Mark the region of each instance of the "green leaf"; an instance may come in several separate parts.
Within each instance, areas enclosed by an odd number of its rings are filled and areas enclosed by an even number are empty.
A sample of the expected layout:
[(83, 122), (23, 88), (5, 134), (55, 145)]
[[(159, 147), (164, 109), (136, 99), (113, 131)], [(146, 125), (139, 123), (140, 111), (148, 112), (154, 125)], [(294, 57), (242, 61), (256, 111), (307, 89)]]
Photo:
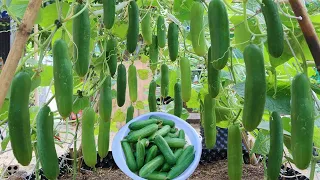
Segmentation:
[(187, 109), (183, 108), (182, 110), (181, 119), (186, 120), (187, 120), (189, 116), (189, 111), (188, 113)]
[(228, 128), (229, 126), (229, 121), (221, 121), (217, 123), (216, 122), (216, 126), (217, 126), (221, 128)]
[(149, 75), (149, 70), (147, 69), (138, 69), (137, 72), (138, 72), (138, 76), (141, 80), (145, 80), (148, 79)]
[(286, 131), (290, 133), (289, 135), (291, 135), (291, 119), (288, 117), (282, 117), (281, 120), (282, 118), (283, 127), (284, 131)]
[(143, 54), (140, 56), (140, 61), (143, 63), (148, 63), (149, 61), (149, 57)]
[(112, 89), (112, 99), (115, 99), (117, 96), (117, 91), (114, 89)]
[(137, 101), (134, 107), (137, 109), (142, 110), (144, 109), (144, 103), (141, 101)]
[(320, 145), (320, 128), (315, 126), (314, 127), (313, 139), (315, 147), (318, 147), (319, 149)]
[(30, 116), (30, 120), (32, 121), (33, 119), (34, 121), (40, 109), (40, 107), (38, 106), (33, 106), (29, 108)]
[(2, 151), (6, 150), (6, 148), (10, 140), (10, 136), (8, 135), (2, 140), (1, 145), (1, 147)]
[(3, 104), (0, 110), (0, 120), (5, 120), (7, 118), (8, 114), (9, 104), (9, 100), (7, 99), (5, 99)]
[(193, 4), (193, 0), (174, 0), (173, 7), (174, 14), (180, 21), (189, 20), (190, 16), (191, 8)]
[(118, 109), (114, 114), (114, 116), (112, 120), (115, 122), (124, 122), (125, 120), (125, 114), (120, 110), (122, 109)]
[(262, 155), (267, 155), (269, 153), (270, 145), (270, 136), (268, 131), (264, 130), (259, 130), (259, 132), (254, 144), (254, 145), (250, 153), (254, 153)]
[(128, 23), (124, 21), (120, 21), (122, 22), (115, 23), (112, 29), (112, 33), (116, 36), (122, 39), (125, 39), (126, 37), (128, 27)]
[(31, 84), (31, 92), (41, 85), (41, 76), (37, 75), (32, 79)]
[(110, 129), (112, 132), (117, 132), (118, 130), (117, 126), (117, 122), (111, 122)]
[[(258, 126), (257, 128), (259, 129), (263, 129), (269, 131), (270, 131), (270, 122), (268, 121), (262, 121)], [(283, 130), (283, 134), (287, 135), (291, 135), (291, 133), (287, 132), (289, 131)]]
[(72, 101), (76, 100), (73, 104), (73, 113), (77, 114), (78, 112), (79, 114), (79, 111), (84, 109), (85, 108), (90, 106), (90, 102), (89, 97), (83, 96), (84, 97), (73, 96), (73, 98), (74, 100)]
[(49, 86), (53, 78), (53, 67), (51, 66), (43, 66), (43, 70), (40, 75), (41, 75), (41, 81), (40, 86)]
[(27, 0), (12, 0), (10, 5), (9, 8), (10, 12), (14, 13), (13, 14), (13, 16), (17, 17), (21, 19), (22, 19), (22, 18), (27, 7), (29, 1)]
[(186, 104), (188, 108), (199, 108), (200, 106), (200, 104), (198, 98), (198, 92), (197, 94), (196, 90), (192, 89), (191, 92), (191, 97), (190, 99)]
[(174, 86), (177, 81), (178, 74), (177, 72), (177, 68), (176, 70), (172, 69), (170, 69), (169, 72), (169, 88), (168, 95), (173, 98), (174, 98)]

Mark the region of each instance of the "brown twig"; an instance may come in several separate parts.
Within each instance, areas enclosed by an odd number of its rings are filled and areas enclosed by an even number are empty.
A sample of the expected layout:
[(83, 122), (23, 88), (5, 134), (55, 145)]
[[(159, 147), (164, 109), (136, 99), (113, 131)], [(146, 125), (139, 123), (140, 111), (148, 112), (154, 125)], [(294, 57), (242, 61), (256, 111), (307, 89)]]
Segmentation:
[(2, 106), (6, 95), (9, 88), (17, 67), (26, 43), (30, 34), (36, 18), (42, 2), (42, 0), (31, 0), (28, 5), (21, 23), (19, 26), (16, 37), (15, 37), (12, 48), (11, 48), (7, 59), (2, 71), (0, 75), (0, 110)]
[(312, 23), (309, 17), (306, 9), (303, 3), (303, 1), (299, 0), (289, 0), (289, 2), (296, 17), (302, 16), (302, 20), (298, 20), (298, 22), (303, 33), (311, 53), (314, 59), (317, 70), (320, 72), (320, 42)]

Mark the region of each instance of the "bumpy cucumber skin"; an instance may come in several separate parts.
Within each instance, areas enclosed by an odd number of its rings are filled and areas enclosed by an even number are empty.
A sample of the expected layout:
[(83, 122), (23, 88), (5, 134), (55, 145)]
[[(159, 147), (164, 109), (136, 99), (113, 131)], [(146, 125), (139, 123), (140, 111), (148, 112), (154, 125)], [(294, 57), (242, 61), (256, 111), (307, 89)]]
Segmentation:
[(168, 96), (169, 86), (169, 70), (167, 65), (166, 64), (162, 64), (161, 67), (161, 95), (162, 97), (166, 97)]
[(127, 109), (126, 123), (127, 123), (133, 119), (134, 112), (134, 108), (131, 104)]
[(174, 165), (176, 163), (176, 159), (174, 155), (174, 154), (165, 140), (161, 135), (156, 135), (154, 139), (154, 143), (156, 144), (163, 155), (166, 161), (169, 165)]
[(149, 52), (150, 64), (150, 69), (152, 70), (153, 74), (157, 68), (158, 60), (159, 49), (158, 46), (158, 37), (155, 35), (153, 35), (152, 38), (152, 45), (151, 43)]
[(229, 55), (228, 50), (229, 52), (230, 42), (230, 36), (229, 23), (227, 11), (225, 6), (222, 0), (212, 0), (209, 5), (208, 12), (210, 34), (212, 50), (211, 49), (212, 64), (215, 69), (220, 70), (224, 68), (227, 63)]
[(129, 91), (129, 95), (131, 102), (136, 102), (137, 98), (137, 73), (136, 68), (132, 63), (129, 67), (128, 72), (128, 77)]
[(158, 152), (158, 147), (155, 145), (153, 145), (149, 150), (147, 153), (145, 161), (145, 163), (147, 163), (156, 157)]
[(283, 129), (282, 120), (280, 116), (277, 112), (273, 111), (270, 117), (270, 149), (268, 157), (268, 169), (267, 167), (268, 180), (276, 180), (278, 179), (282, 163), (283, 151)]
[(215, 107), (215, 101), (211, 96), (210, 94), (206, 94), (204, 100), (204, 115), (203, 113), (204, 121), (204, 126), (205, 142), (206, 146), (208, 149), (212, 149), (214, 146), (216, 142), (216, 118), (214, 109)]
[(149, 125), (144, 127), (144, 128), (131, 132), (130, 133), (126, 138), (127, 138), (128, 142), (134, 142), (138, 141), (138, 140), (149, 136), (156, 132), (158, 129), (158, 125), (156, 124), (151, 124)]
[[(109, 75), (107, 75), (105, 80), (102, 85), (100, 90), (99, 105), (99, 114), (101, 119), (106, 122), (109, 121), (110, 121), (111, 117), (112, 107), (112, 98), (111, 81), (111, 76)], [(103, 79), (103, 74), (101, 73), (102, 76), (99, 78)]]
[(117, 69), (117, 42), (115, 38), (114, 37), (110, 37), (112, 38), (108, 39), (106, 47), (106, 55), (107, 63), (109, 67), (109, 70), (112, 78), (115, 74)]
[(194, 146), (192, 145), (190, 145), (186, 147), (183, 152), (177, 160), (176, 165), (178, 165), (184, 162), (186, 158), (190, 156), (192, 154), (194, 154)]
[(155, 124), (159, 121), (156, 119), (147, 119), (149, 120), (137, 121), (132, 123), (128, 126), (130, 130), (138, 130), (143, 128), (151, 124)]
[(195, 1), (191, 9), (190, 24), (190, 31), (192, 43), (193, 48), (195, 52), (198, 56), (204, 56), (207, 50), (205, 37), (204, 32), (203, 20), (204, 8), (201, 2)]
[(180, 164), (175, 165), (168, 173), (167, 177), (168, 179), (172, 179), (177, 177), (185, 171), (190, 165), (194, 160), (195, 156), (194, 152), (193, 154), (192, 154), (187, 157), (186, 158), (184, 162)]
[(246, 70), (245, 93), (244, 98), (243, 115), (242, 119), (244, 127), (247, 131), (252, 131), (257, 128), (260, 123), (262, 119), (263, 114), (266, 100), (266, 80), (265, 73), (264, 60), (262, 52), (259, 47), (253, 44), (249, 44), (245, 49), (244, 52), (244, 59)]
[(169, 25), (168, 32), (168, 42), (169, 56), (172, 62), (176, 60), (178, 56), (179, 42), (178, 40), (179, 36), (179, 29), (178, 25), (173, 22), (172, 21)]
[[(90, 24), (89, 11), (87, 7), (80, 15), (74, 18), (73, 23), (73, 41), (75, 45), (74, 48), (74, 59), (76, 60), (75, 65), (75, 70), (79, 77), (84, 77), (87, 73), (89, 68), (90, 58), (90, 38), (91, 34), (90, 29), (91, 28)], [(75, 8), (74, 14), (78, 13), (80, 11), (84, 8), (84, 4), (77, 4)], [(68, 54), (68, 51), (64, 52)]]
[(164, 136), (168, 134), (170, 131), (171, 127), (168, 125), (164, 125), (162, 128), (157, 131), (152, 135), (149, 137), (149, 140), (153, 140), (154, 139), (156, 135)]
[(165, 161), (165, 159), (163, 155), (158, 155), (158, 156), (154, 158), (154, 159), (147, 163), (140, 169), (139, 174), (140, 177), (145, 178), (153, 172), (162, 165)]
[(104, 121), (100, 118), (99, 128), (98, 141), (98, 153), (101, 159), (102, 159), (107, 156), (109, 150), (110, 134), (110, 129), (111, 121)]
[(116, 0), (104, 0), (102, 1), (103, 5), (103, 9), (104, 15), (103, 19), (105, 28), (107, 29), (111, 29), (113, 26), (115, 19)]
[(127, 141), (121, 141), (121, 145), (126, 158), (126, 162), (128, 167), (132, 172), (136, 172), (138, 170), (136, 160), (135, 162), (135, 158), (130, 145)]
[(160, 48), (164, 48), (166, 44), (166, 30), (165, 21), (163, 16), (159, 16), (157, 20), (157, 33), (158, 41), (158, 45)]
[(141, 169), (144, 164), (145, 154), (145, 148), (144, 144), (140, 141), (138, 141), (136, 145), (136, 155), (137, 153), (136, 159), (138, 170)]
[(304, 74), (300, 73), (295, 76), (292, 82), (291, 89), (291, 148), (292, 152), (293, 160), (296, 166), (300, 169), (306, 169), (309, 165), (312, 158), (313, 144), (314, 118), (315, 120), (314, 113), (313, 100), (311, 96), (311, 92), (310, 83), (308, 77)]
[(30, 125), (29, 102), (29, 96), (31, 88), (31, 77), (25, 72), (20, 72), (16, 74), (12, 81), (11, 89), (10, 102), (8, 113), (8, 122), (9, 132), (12, 150), (14, 155), (17, 160), (21, 165), (25, 166), (29, 165), (32, 158), (32, 151), (30, 129)]
[(181, 88), (182, 98), (184, 102), (188, 102), (190, 100), (191, 96), (191, 71), (189, 59), (185, 58), (181, 58), (180, 63), (181, 80), (181, 84), (182, 90)]
[(135, 50), (137, 45), (139, 32), (139, 10), (138, 6), (135, 1), (130, 1), (130, 3), (128, 7), (129, 15), (129, 24), (127, 34), (127, 49), (129, 53), (133, 53)]
[(95, 166), (97, 162), (97, 156), (95, 140), (94, 131), (95, 114), (94, 110), (90, 107), (88, 107), (83, 110), (82, 125), (82, 149), (83, 157), (85, 164), (89, 166), (90, 167), (95, 167)]
[(184, 139), (178, 138), (174, 138), (166, 137), (164, 138), (165, 140), (168, 144), (170, 148), (183, 148), (185, 146), (186, 142)]
[(262, 5), (261, 9), (266, 22), (267, 30), (267, 38), (268, 48), (269, 54), (275, 58), (277, 58), (281, 56), (283, 52), (284, 48), (284, 34), (282, 26), (282, 23), (278, 12), (278, 8), (276, 3), (272, 0), (262, 0), (263, 5)]
[(151, 45), (152, 43), (152, 28), (151, 24), (150, 20), (151, 22), (151, 17), (150, 12), (147, 12), (143, 17), (142, 21), (141, 22), (141, 26), (142, 34), (143, 38), (147, 45)]
[(153, 80), (152, 80), (149, 85), (149, 92), (148, 97), (149, 111), (152, 112), (156, 112), (157, 110), (156, 94), (156, 87), (157, 85), (155, 81)]
[(72, 65), (68, 55), (68, 48), (66, 42), (62, 39), (55, 41), (55, 42), (53, 46), (53, 74), (54, 78), (55, 98), (56, 102), (59, 113), (63, 118), (67, 118), (71, 113), (72, 112), (73, 98), (73, 82)]
[[(184, 149), (181, 148), (177, 149), (174, 153), (174, 154), (177, 160), (182, 154), (183, 152), (183, 150)], [(162, 171), (166, 172), (170, 170), (172, 166), (167, 163), (165, 163), (161, 169), (161, 171)]]
[(127, 81), (126, 69), (124, 65), (119, 63), (117, 73), (118, 73), (117, 78), (117, 103), (119, 107), (122, 107), (124, 105), (125, 101), (126, 93)]
[(230, 180), (241, 180), (242, 174), (242, 142), (240, 128), (238, 124), (235, 125), (233, 124), (229, 126), (228, 131), (228, 144), (227, 148), (228, 166), (228, 175)]
[(181, 86), (180, 82), (177, 82), (174, 87), (174, 115), (178, 117), (181, 117), (182, 111), (182, 107), (183, 105), (181, 91)]
[(207, 66), (208, 76), (208, 89), (209, 93), (213, 99), (214, 98), (217, 97), (220, 91), (220, 73), (221, 71), (214, 68), (212, 64), (213, 64), (213, 59), (211, 57), (211, 46), (208, 51), (208, 62)]
[(179, 138), (184, 139), (185, 139), (185, 132), (183, 130), (179, 130)]
[(167, 176), (167, 173), (165, 172), (159, 172), (155, 171), (153, 172), (146, 177), (148, 180), (165, 180)]
[(148, 118), (151, 119), (156, 119), (162, 121), (162, 125), (165, 126), (163, 125), (168, 125), (172, 128), (176, 127), (175, 126), (175, 122), (171, 120), (165, 119), (158, 116), (152, 115)]

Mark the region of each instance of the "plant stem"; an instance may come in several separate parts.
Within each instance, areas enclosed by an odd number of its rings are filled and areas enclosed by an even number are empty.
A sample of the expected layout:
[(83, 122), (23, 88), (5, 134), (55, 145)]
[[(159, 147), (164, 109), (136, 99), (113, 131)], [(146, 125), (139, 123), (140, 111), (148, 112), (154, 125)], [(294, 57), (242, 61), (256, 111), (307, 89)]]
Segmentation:
[(36, 180), (40, 180), (39, 171), (39, 158), (37, 149), (35, 145), (35, 144), (34, 142), (33, 146), (35, 154), (36, 160), (36, 165), (35, 170)]
[(8, 122), (8, 119), (6, 119), (0, 122), (0, 126), (1, 126), (7, 122)]
[(236, 9), (229, 4), (226, 0), (223, 0), (225, 5), (232, 11), (236, 13), (243, 14), (243, 12), (237, 9)]
[(78, 16), (87, 8), (88, 8), (88, 7), (90, 3), (90, 2), (91, 1), (87, 0), (85, 6), (76, 14), (70, 17), (70, 16), (63, 20), (62, 23), (66, 22), (73, 19)]
[(43, 105), (45, 106), (49, 105), (51, 101), (55, 98), (55, 95), (53, 95), (48, 101), (47, 103), (46, 101), (46, 104)]
[(309, 179), (313, 180), (314, 179), (315, 171), (315, 167), (317, 162), (317, 158), (313, 157), (311, 161), (311, 166), (310, 175)]
[(230, 70), (235, 84), (237, 83), (235, 73), (233, 67), (233, 57), (232, 59), (233, 55), (233, 50), (231, 46), (230, 53), (231, 53), (230, 60), (231, 58), (230, 62), (231, 62), (230, 66)]
[(242, 109), (239, 110), (237, 115), (232, 122), (235, 123), (236, 121), (239, 117), (242, 111)]
[(256, 34), (251, 31), (249, 25), (248, 26), (247, 15), (247, 8), (246, 10), (247, 6), (247, 1), (244, 1), (243, 4), (243, 10), (244, 22), (246, 30), (253, 36), (258, 37), (262, 37), (267, 35), (265, 33), (261, 34)]
[(76, 116), (76, 129), (74, 138), (74, 142), (73, 157), (74, 155), (73, 159), (74, 157), (73, 168), (73, 180), (77, 179), (76, 178), (77, 170), (77, 137), (79, 125), (79, 121), (77, 113)]

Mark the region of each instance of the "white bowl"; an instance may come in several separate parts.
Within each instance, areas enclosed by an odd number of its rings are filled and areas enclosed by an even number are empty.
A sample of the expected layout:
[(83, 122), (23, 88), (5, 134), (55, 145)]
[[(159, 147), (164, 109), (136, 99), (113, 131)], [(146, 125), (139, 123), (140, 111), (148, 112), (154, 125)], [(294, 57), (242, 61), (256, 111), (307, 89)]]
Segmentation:
[(177, 117), (170, 114), (159, 112), (152, 112), (137, 117), (132, 120), (120, 129), (113, 139), (112, 148), (112, 154), (116, 164), (126, 175), (135, 180), (145, 180), (142, 178), (130, 171), (126, 163), (125, 156), (121, 146), (121, 142), (124, 138), (130, 131), (128, 127), (132, 122), (146, 120), (152, 115), (158, 116), (167, 119), (171, 120), (175, 122), (175, 126), (179, 129), (183, 129), (185, 133), (187, 144), (193, 145), (195, 150), (195, 159), (187, 169), (179, 176), (174, 180), (185, 180), (190, 177), (195, 170), (199, 163), (202, 151), (202, 138), (190, 124), (183, 120)]

